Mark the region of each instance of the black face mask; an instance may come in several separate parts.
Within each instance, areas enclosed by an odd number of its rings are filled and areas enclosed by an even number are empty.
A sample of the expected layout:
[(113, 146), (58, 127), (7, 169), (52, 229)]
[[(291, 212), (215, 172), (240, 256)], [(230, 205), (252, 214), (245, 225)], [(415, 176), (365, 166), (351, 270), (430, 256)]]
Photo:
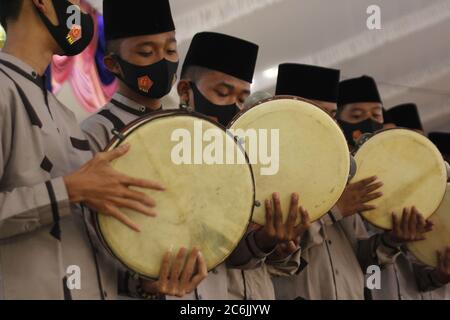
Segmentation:
[[(88, 14), (82, 13), (79, 7), (66, 0), (52, 0), (53, 5), (58, 19), (58, 25), (54, 26), (50, 20), (38, 9), (38, 13), (46, 27), (63, 52), (63, 55), (72, 56), (79, 54), (89, 45), (94, 35), (94, 23), (92, 17)], [(68, 29), (68, 23), (73, 23), (72, 27)], [(78, 22), (74, 17), (81, 17)], [(69, 9), (69, 7), (75, 8), (73, 10)]]
[(383, 129), (383, 125), (371, 119), (366, 120), (355, 124), (340, 120), (338, 122), (343, 131), (348, 143), (352, 146), (356, 146), (356, 141), (364, 134), (368, 133), (371, 134)]
[(165, 59), (163, 59), (156, 63), (146, 66), (140, 66), (129, 63), (117, 55), (115, 55), (116, 59), (121, 67), (123, 75), (117, 75), (117, 77), (123, 81), (126, 85), (136, 92), (146, 97), (156, 99), (160, 99), (169, 94), (172, 88), (178, 67), (179, 62), (171, 62)]
[(235, 104), (229, 105), (217, 105), (212, 103), (202, 94), (194, 83), (191, 83), (191, 87), (194, 95), (195, 111), (204, 115), (214, 117), (218, 119), (218, 121), (222, 126), (227, 127), (228, 125), (238, 113), (240, 111), (239, 107)]

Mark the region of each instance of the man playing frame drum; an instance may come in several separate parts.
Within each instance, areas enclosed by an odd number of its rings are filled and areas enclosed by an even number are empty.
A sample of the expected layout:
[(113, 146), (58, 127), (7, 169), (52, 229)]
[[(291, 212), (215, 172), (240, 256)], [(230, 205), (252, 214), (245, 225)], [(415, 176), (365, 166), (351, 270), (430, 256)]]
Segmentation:
[(97, 152), (104, 150), (114, 136), (113, 131), (121, 131), (127, 125), (139, 118), (162, 109), (161, 99), (168, 94), (175, 83), (179, 59), (175, 30), (169, 0), (147, 1), (130, 0), (126, 5), (120, 1), (104, 0), (103, 7), (105, 34), (107, 50), (104, 61), (105, 66), (118, 78), (119, 87), (117, 92), (109, 103), (82, 123), (82, 128), (89, 140), (91, 147)]
[[(416, 271), (416, 277), (421, 296), (427, 299), (450, 299), (450, 207), (450, 184), (447, 184), (446, 193), (442, 202), (437, 210), (430, 218), (434, 225), (434, 229), (427, 235), (425, 240), (420, 241), (407, 244), (407, 248), (419, 262), (415, 264), (413, 270)], [(437, 146), (446, 161), (448, 161), (450, 153), (450, 134), (432, 133), (429, 136), (430, 140)]]
[[(238, 113), (244, 102), (249, 95), (256, 59), (257, 46), (247, 41), (223, 34), (204, 32), (194, 36), (185, 60), (178, 89), (182, 108), (190, 108), (211, 118), (226, 126)], [(224, 268), (220, 268), (216, 277), (221, 276), (226, 278), (228, 273), (228, 290), (230, 299), (248, 299), (252, 300), (261, 299), (274, 299), (273, 287), (267, 270), (266, 263), (274, 264), (283, 272), (290, 272), (296, 269), (295, 265), (286, 264), (291, 254), (295, 253), (299, 256), (299, 250), (290, 240), (300, 237), (308, 225), (307, 214), (305, 210), (299, 209), (304, 223), (295, 228), (295, 221), (299, 208), (297, 195), (293, 196), (290, 213), (293, 218), (285, 224), (281, 223), (282, 215), (279, 203), (279, 195), (274, 195), (274, 207), (268, 202), (267, 214), (269, 223), (263, 228), (250, 228), (247, 238), (247, 246), (243, 241), (227, 261), (228, 272)], [(280, 241), (290, 244), (283, 256), (272, 254)], [(217, 286), (222, 283), (210, 276), (199, 288), (210, 286), (212, 290), (217, 290)], [(221, 297), (227, 299), (228, 295)]]
[[(450, 250), (448, 250), (443, 255), (441, 249), (445, 249), (445, 244), (450, 241), (442, 241), (438, 252), (442, 254), (439, 263), (439, 268), (433, 268), (425, 265), (417, 260), (406, 247), (417, 246), (421, 246), (423, 242), (433, 241), (434, 234), (440, 234), (438, 225), (435, 218), (439, 211), (431, 217), (430, 221), (434, 224), (434, 230), (426, 234), (427, 240), (407, 243), (407, 246), (401, 246), (401, 253), (395, 258), (395, 263), (384, 267), (381, 272), (381, 289), (375, 289), (371, 290), (371, 295), (374, 300), (423, 300), (446, 299), (450, 298), (447, 284), (450, 279), (450, 270), (446, 265), (450, 255)], [(407, 106), (396, 110), (393, 118), (395, 123), (401, 123), (403, 127), (421, 131), (422, 126), (416, 108)], [(435, 250), (428, 251), (429, 254), (431, 251), (435, 260), (438, 256)], [(369, 230), (373, 230), (380, 233), (372, 226), (368, 225)], [(441, 234), (445, 237), (446, 233)], [(441, 206), (442, 208), (445, 200)]]
[[(382, 103), (374, 80), (366, 76), (345, 81), (341, 85), (341, 102), (339, 115), (341, 124), (346, 131), (346, 135), (352, 144), (363, 133), (373, 134), (382, 127), (383, 122), (382, 111)], [(394, 228), (391, 232), (392, 237), (395, 241), (396, 245), (400, 250), (405, 243), (417, 241), (424, 238), (424, 234), (432, 229), (432, 225), (431, 221), (426, 221), (414, 206), (411, 208), (406, 208), (397, 213), (402, 215), (401, 219), (396, 215), (392, 215), (392, 211), (386, 212), (383, 219), (381, 211), (379, 220), (371, 220), (376, 224), (381, 225), (386, 229)], [(436, 160), (440, 173), (438, 177), (445, 174), (438, 156), (433, 158), (434, 153), (434, 148), (430, 147), (426, 152), (431, 158)], [(387, 294), (391, 294), (396, 288), (391, 287), (395, 282), (388, 280), (384, 285), (384, 289)], [(400, 133), (404, 133), (412, 135), (412, 139), (424, 139), (422, 136), (411, 131), (401, 130)], [(383, 175), (390, 188), (392, 177)], [(362, 97), (363, 88), (368, 88), (366, 97)], [(376, 299), (381, 291), (373, 291)], [(366, 157), (368, 162), (375, 158), (373, 156)], [(391, 131), (384, 131), (383, 133), (391, 133), (398, 129), (394, 129)], [(377, 205), (376, 201), (385, 201), (384, 197), (375, 201), (375, 205)], [(385, 270), (391, 270), (396, 266), (389, 266)], [(360, 173), (364, 170), (364, 166), (360, 166)], [(382, 142), (382, 146), (390, 144), (389, 140), (386, 144)], [(395, 152), (391, 152), (392, 157), (396, 157)], [(426, 140), (422, 145), (429, 146)], [(368, 227), (372, 230), (375, 228), (372, 225)], [(357, 154), (356, 161), (360, 161)], [(401, 254), (399, 260), (404, 259)], [(388, 271), (383, 271), (385, 276)], [(407, 143), (401, 143), (402, 147)], [(366, 148), (367, 144), (361, 147)], [(359, 94), (353, 95), (354, 92)], [(441, 185), (438, 181), (437, 185)], [(401, 201), (400, 197), (397, 201)]]
[[(282, 279), (275, 279), (278, 297), (284, 299), (364, 299), (364, 274), (366, 266), (383, 264), (392, 262), (398, 251), (396, 247), (390, 246), (392, 237), (386, 235), (379, 235), (369, 238), (364, 225), (357, 212), (371, 209), (367, 202), (383, 195), (377, 191), (382, 185), (373, 177), (353, 185), (349, 185), (340, 200), (341, 204), (336, 206), (328, 215), (312, 226), (302, 241), (302, 257), (304, 269), (295, 277), (295, 281), (286, 281)], [(279, 67), (279, 78), (277, 88), (277, 94), (293, 94), (313, 100), (326, 111), (333, 110), (332, 103), (336, 104), (338, 99), (339, 71), (312, 66), (286, 64)], [(297, 83), (291, 80), (296, 79)]]
[[(392, 225), (398, 223), (398, 218), (391, 214), (396, 213), (399, 217), (404, 207), (418, 206), (427, 219), (436, 210), (444, 195), (447, 176), (445, 164), (437, 148), (424, 136), (411, 130), (396, 128), (379, 132), (358, 147), (355, 157), (358, 167), (357, 172), (353, 180), (357, 180), (376, 173), (383, 181), (384, 197), (372, 201), (378, 208), (364, 212), (363, 216), (373, 224), (384, 229), (392, 229)], [(340, 97), (341, 101), (340, 121), (349, 140), (357, 140), (359, 134), (376, 132), (376, 127), (382, 128), (382, 107), (375, 81), (369, 77), (364, 77), (344, 81), (341, 85)], [(360, 102), (362, 97), (355, 99), (351, 94), (356, 91), (361, 97), (364, 87), (373, 88), (370, 95), (366, 98), (369, 102)], [(374, 132), (369, 132), (370, 127), (375, 128)], [(376, 115), (374, 119), (370, 118), (372, 114)]]
[(401, 254), (396, 257), (395, 263), (382, 269), (381, 276), (380, 289), (375, 289), (371, 291), (373, 300), (425, 300), (450, 299), (449, 283), (450, 281), (450, 247), (446, 246), (450, 243), (448, 227), (449, 227), (448, 215), (449, 211), (449, 198), (447, 193), (439, 209), (433, 215), (430, 220), (434, 225), (432, 230), (426, 234), (426, 239), (414, 242), (409, 242), (404, 246), (401, 247)]
[(424, 135), (424, 130), (417, 105), (413, 103), (406, 103), (408, 104), (403, 104), (393, 107), (386, 112), (386, 117), (397, 127), (405, 128), (409, 129), (414, 130)]
[[(161, 98), (168, 94), (176, 80), (176, 73), (179, 59), (174, 27), (169, 0), (147, 1), (130, 0), (125, 6), (122, 1), (104, 0), (103, 5), (105, 28), (105, 35), (107, 43), (107, 54), (104, 61), (107, 68), (119, 78), (119, 89), (109, 104), (83, 122), (82, 128), (89, 140), (91, 147), (96, 153), (105, 149), (114, 137), (113, 132), (119, 132), (132, 122), (139, 118), (161, 109)], [(181, 296), (188, 292), (192, 292), (195, 288), (206, 276), (206, 265), (202, 255), (197, 249), (188, 254), (185, 249), (181, 249), (173, 259), (169, 253), (163, 258), (161, 273), (165, 275), (157, 282), (142, 280), (140, 284), (128, 278), (128, 274), (121, 273), (124, 277), (121, 282), (120, 290), (122, 294), (136, 294), (145, 298), (157, 298), (162, 294)], [(189, 277), (192, 281), (182, 283), (178, 278), (169, 273), (169, 269), (176, 270), (185, 277)], [(187, 266), (197, 265), (195, 274), (193, 268), (180, 270), (183, 265), (186, 255), (188, 260)], [(173, 260), (174, 265), (169, 264)]]
[[(144, 215), (153, 215), (154, 200), (129, 188), (136, 186), (162, 191), (160, 184), (123, 175), (111, 169), (110, 162), (125, 155), (129, 151), (126, 146), (108, 153), (99, 154), (93, 159), (87, 142), (72, 112), (60, 103), (45, 87), (44, 74), (54, 54), (72, 56), (82, 52), (92, 40), (94, 24), (89, 14), (82, 14), (78, 6), (76, 13), (81, 17), (81, 33), (70, 44), (65, 36), (76, 34), (80, 29), (69, 29), (66, 22), (73, 17), (74, 1), (60, 0), (55, 1), (1, 0), (0, 5), (1, 22), (7, 31), (7, 40), (0, 56), (0, 77), (1, 87), (0, 112), (0, 270), (0, 299), (114, 299), (117, 295), (117, 277), (110, 259), (103, 253), (90, 224), (90, 217), (80, 204), (84, 203), (94, 210), (100, 210), (126, 223), (123, 215), (117, 212), (117, 206), (135, 208)], [(79, 287), (71, 289), (66, 281), (73, 272), (73, 266), (77, 266), (81, 272)]]

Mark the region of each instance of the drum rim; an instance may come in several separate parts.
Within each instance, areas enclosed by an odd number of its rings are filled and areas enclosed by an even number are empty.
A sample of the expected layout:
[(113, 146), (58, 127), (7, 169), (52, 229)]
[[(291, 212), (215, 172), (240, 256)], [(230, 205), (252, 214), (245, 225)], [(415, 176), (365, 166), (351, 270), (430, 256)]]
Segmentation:
[[(378, 135), (390, 131), (398, 130), (411, 132), (416, 134), (424, 138), (429, 141), (431, 146), (435, 148), (437, 152), (442, 158), (445, 167), (445, 160), (440, 152), (432, 141), (426, 136), (421, 134), (413, 129), (401, 127), (398, 127), (394, 128), (390, 128), (382, 129), (378, 131), (375, 133), (357, 149), (353, 152), (352, 153), (355, 158), (358, 152), (364, 145), (367, 142)], [(362, 213), (360, 215), (363, 219), (377, 228), (384, 231), (390, 231), (392, 230), (385, 227), (386, 226), (381, 226), (368, 219), (367, 220), (366, 214)], [(444, 193), (440, 202), (441, 204), (444, 199), (446, 194), (444, 191)], [(438, 206), (431, 216), (430, 217), (438, 210), (439, 206)], [(446, 185), (447, 187), (447, 183), (446, 181)]]
[(322, 112), (332, 119), (330, 115), (321, 109), (319, 105), (315, 103), (310, 100), (300, 97), (291, 95), (277, 95), (279, 96), (275, 96), (263, 99), (255, 103), (249, 107), (241, 110), (238, 112), (228, 125), (226, 129), (231, 129), (238, 119), (245, 114), (254, 108), (260, 106), (260, 105), (271, 101), (282, 100), (293, 100), (298, 101), (305, 102), (312, 105), (316, 107)]
[[(208, 269), (208, 273), (213, 270), (226, 261), (244, 238), (252, 221), (255, 208), (256, 196), (256, 185), (254, 173), (247, 154), (235, 137), (230, 134), (225, 127), (207, 117), (202, 114), (185, 110), (163, 110), (161, 111), (157, 111), (144, 117), (139, 118), (129, 124), (122, 129), (119, 133), (126, 133), (122, 139), (116, 136), (113, 137), (107, 146), (103, 151), (109, 151), (114, 145), (114, 149), (124, 142), (127, 136), (128, 136), (143, 125), (153, 121), (171, 116), (187, 116), (204, 120), (214, 125), (223, 131), (225, 131), (225, 134), (232, 138), (239, 149), (244, 153), (248, 169), (249, 167), (252, 184), (253, 201), (248, 221), (247, 221), (243, 232), (236, 244), (235, 248), (226, 255), (223, 260), (219, 262), (212, 267)], [(94, 224), (96, 231), (102, 245), (111, 256), (134, 277), (138, 277), (147, 280), (155, 281), (159, 279), (159, 275), (156, 277), (151, 277), (140, 273), (134, 270), (124, 261), (116, 255), (111, 247), (106, 240), (101, 230), (99, 218), (100, 218), (101, 214), (97, 212), (93, 216)], [(134, 130), (129, 131), (132, 127)]]
[[(162, 110), (153, 112), (150, 114), (139, 118), (134, 120), (121, 129), (119, 133), (124, 133), (129, 134), (133, 131), (127, 132), (138, 124), (147, 120), (152, 121), (161, 118), (173, 115), (178, 116), (190, 116), (195, 118), (199, 118), (207, 121), (218, 127), (223, 130), (228, 129), (219, 123), (212, 120), (206, 116), (200, 113), (194, 111), (190, 111), (182, 109), (174, 109), (170, 110)], [(113, 146), (117, 147), (121, 144), (119, 143), (115, 146), (116, 143), (123, 139), (121, 139), (115, 135), (114, 136), (104, 149), (103, 152), (110, 151), (111, 147)]]
[(426, 136), (421, 134), (415, 130), (409, 128), (403, 127), (397, 127), (393, 128), (384, 128), (375, 132), (376, 133), (372, 133), (369, 139), (368, 139), (361, 145), (357, 148), (350, 152), (355, 156), (356, 154), (363, 145), (368, 141), (374, 137), (382, 133), (384, 133), (390, 131), (399, 130), (408, 131), (419, 135), (424, 137), (428, 140), (435, 146), (433, 142)]

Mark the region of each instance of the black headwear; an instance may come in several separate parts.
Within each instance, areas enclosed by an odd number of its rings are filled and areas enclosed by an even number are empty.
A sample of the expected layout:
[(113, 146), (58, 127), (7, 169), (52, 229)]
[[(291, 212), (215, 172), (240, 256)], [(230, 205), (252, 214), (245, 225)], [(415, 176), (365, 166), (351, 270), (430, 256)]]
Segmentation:
[(450, 133), (443, 133), (435, 132), (429, 134), (429, 138), (438, 148), (443, 155), (449, 157), (450, 155)]
[(279, 65), (278, 77), (276, 89), (276, 95), (291, 95), (301, 97), (306, 99), (330, 102), (336, 103), (338, 99), (338, 95), (340, 76), (340, 71), (335, 69), (331, 69), (317, 66), (287, 63)]
[(103, 13), (105, 29), (105, 37), (107, 41), (111, 40), (144, 35), (150, 35), (163, 33), (176, 30), (173, 20), (169, 0), (129, 0), (125, 1), (115, 0), (103, 0)]
[(384, 124), (395, 124), (395, 123), (391, 116), (385, 108), (383, 106), (382, 111), (384, 122)]
[(382, 101), (378, 89), (377, 85), (374, 79), (368, 76), (362, 76), (362, 77), (346, 80), (341, 82), (339, 86), (339, 95), (338, 104), (340, 108), (348, 104), (357, 103), (374, 102), (378, 103), (382, 103)]
[(194, 66), (202, 67), (227, 74), (250, 83), (252, 82), (256, 64), (259, 47), (255, 44), (238, 38), (223, 34), (208, 32), (203, 32), (195, 35), (192, 41), (183, 65), (182, 74), (183, 76), (189, 67)]
[(412, 103), (404, 104), (394, 107), (387, 111), (387, 113), (392, 121), (396, 126), (406, 128), (423, 131), (423, 127), (418, 110), (417, 105)]

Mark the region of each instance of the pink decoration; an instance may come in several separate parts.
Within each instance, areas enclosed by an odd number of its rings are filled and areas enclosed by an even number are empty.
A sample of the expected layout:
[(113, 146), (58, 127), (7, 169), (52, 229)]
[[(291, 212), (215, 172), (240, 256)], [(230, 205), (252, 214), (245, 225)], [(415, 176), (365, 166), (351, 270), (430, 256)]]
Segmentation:
[(99, 13), (83, 0), (81, 5), (84, 11), (92, 15), (95, 22), (95, 32), (93, 40), (88, 47), (79, 55), (72, 57), (54, 56), (51, 68), (53, 93), (57, 93), (65, 82), (69, 80), (75, 96), (85, 110), (92, 113), (96, 111), (110, 101), (117, 89), (117, 80), (109, 85), (104, 85), (100, 79), (95, 61), (95, 57), (97, 49), (98, 37), (97, 16)]

